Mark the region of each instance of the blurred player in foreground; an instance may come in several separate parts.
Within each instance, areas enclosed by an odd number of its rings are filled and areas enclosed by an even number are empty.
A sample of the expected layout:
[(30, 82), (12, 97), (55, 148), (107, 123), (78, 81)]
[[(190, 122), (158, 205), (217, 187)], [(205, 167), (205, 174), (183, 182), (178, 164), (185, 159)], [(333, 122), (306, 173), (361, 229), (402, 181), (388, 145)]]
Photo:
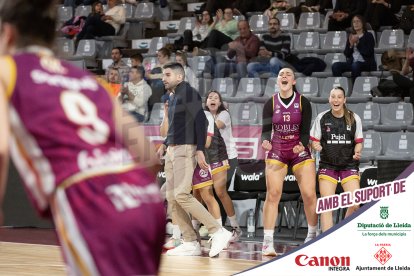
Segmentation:
[(0, 205), (4, 199), (9, 150), (22, 178), (32, 203), (42, 215), (52, 214), (69, 275), (157, 275), (165, 229), (165, 215), (155, 178), (159, 162), (152, 144), (145, 138), (143, 130), (130, 115), (123, 114), (121, 108), (104, 87), (98, 84), (93, 76), (69, 64), (56, 59), (51, 50), (54, 41), (56, 13), (56, 2), (44, 0), (22, 0), (10, 1), (0, 0)]

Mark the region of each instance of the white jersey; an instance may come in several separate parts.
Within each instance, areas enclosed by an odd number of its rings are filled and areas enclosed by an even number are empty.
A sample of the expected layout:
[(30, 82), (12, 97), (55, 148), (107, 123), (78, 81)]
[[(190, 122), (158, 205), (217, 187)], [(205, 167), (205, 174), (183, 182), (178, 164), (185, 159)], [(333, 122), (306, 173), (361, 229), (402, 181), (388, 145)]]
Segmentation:
[(225, 124), (224, 128), (220, 129), (220, 133), (223, 138), (225, 142), (228, 156), (229, 159), (233, 159), (238, 157), (235, 141), (235, 140), (232, 134), (232, 128), (230, 115), (228, 111), (223, 111), (218, 114), (218, 115), (216, 119), (221, 121)]

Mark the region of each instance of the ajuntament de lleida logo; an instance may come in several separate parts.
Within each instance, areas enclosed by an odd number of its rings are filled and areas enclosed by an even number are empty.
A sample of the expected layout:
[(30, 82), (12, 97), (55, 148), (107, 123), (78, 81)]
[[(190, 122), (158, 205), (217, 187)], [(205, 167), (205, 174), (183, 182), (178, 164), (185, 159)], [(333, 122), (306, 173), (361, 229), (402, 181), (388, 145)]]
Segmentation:
[(388, 208), (388, 206), (380, 206), (380, 217), (383, 219), (387, 219), (389, 215)]

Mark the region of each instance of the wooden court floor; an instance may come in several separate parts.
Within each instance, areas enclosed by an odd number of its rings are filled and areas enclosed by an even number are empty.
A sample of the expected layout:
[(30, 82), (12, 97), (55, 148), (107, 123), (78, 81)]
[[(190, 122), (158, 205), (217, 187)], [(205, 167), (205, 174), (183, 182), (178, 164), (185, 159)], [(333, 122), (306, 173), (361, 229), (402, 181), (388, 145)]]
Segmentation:
[[(27, 275), (66, 275), (64, 265), (54, 232), (50, 229), (46, 230), (32, 229), (0, 229), (0, 275), (4, 276)], [(270, 260), (270, 258), (262, 258), (261, 253), (261, 244), (257, 242), (240, 242), (234, 243), (227, 249), (220, 253), (219, 257), (215, 258), (209, 258), (206, 241), (203, 241), (202, 257), (179, 257), (162, 255), (162, 260), (159, 275), (164, 276), (189, 275), (202, 274), (203, 276), (210, 275), (231, 275)], [(295, 247), (277, 244), (276, 251), (281, 254)]]

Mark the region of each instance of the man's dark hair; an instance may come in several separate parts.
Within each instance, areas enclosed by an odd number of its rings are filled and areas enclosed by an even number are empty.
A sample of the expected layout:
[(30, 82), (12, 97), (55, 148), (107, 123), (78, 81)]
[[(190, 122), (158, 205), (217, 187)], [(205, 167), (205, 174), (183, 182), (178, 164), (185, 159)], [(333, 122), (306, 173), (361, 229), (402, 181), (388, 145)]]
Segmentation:
[(168, 63), (163, 66), (163, 69), (170, 69), (175, 72), (183, 75), (183, 80), (185, 76), (185, 72), (183, 67), (180, 63), (176, 62), (170, 62), (172, 63)]
[(49, 47), (53, 46), (56, 30), (56, 22), (57, 16), (56, 1), (50, 0), (15, 0), (11, 1), (1, 1), (0, 6), (0, 22), (14, 25), (18, 32), (16, 44), (17, 47), (24, 47), (30, 45), (39, 45)]
[(111, 49), (114, 50), (116, 49), (119, 50), (121, 56), (123, 56), (123, 53), (121, 48), (119, 47), (115, 47)]
[(129, 58), (140, 61), (141, 64), (143, 62), (143, 58), (142, 54), (138, 53), (133, 55)]
[(142, 76), (142, 79), (145, 75), (145, 70), (143, 66), (132, 66), (131, 69), (136, 69), (138, 73)]

